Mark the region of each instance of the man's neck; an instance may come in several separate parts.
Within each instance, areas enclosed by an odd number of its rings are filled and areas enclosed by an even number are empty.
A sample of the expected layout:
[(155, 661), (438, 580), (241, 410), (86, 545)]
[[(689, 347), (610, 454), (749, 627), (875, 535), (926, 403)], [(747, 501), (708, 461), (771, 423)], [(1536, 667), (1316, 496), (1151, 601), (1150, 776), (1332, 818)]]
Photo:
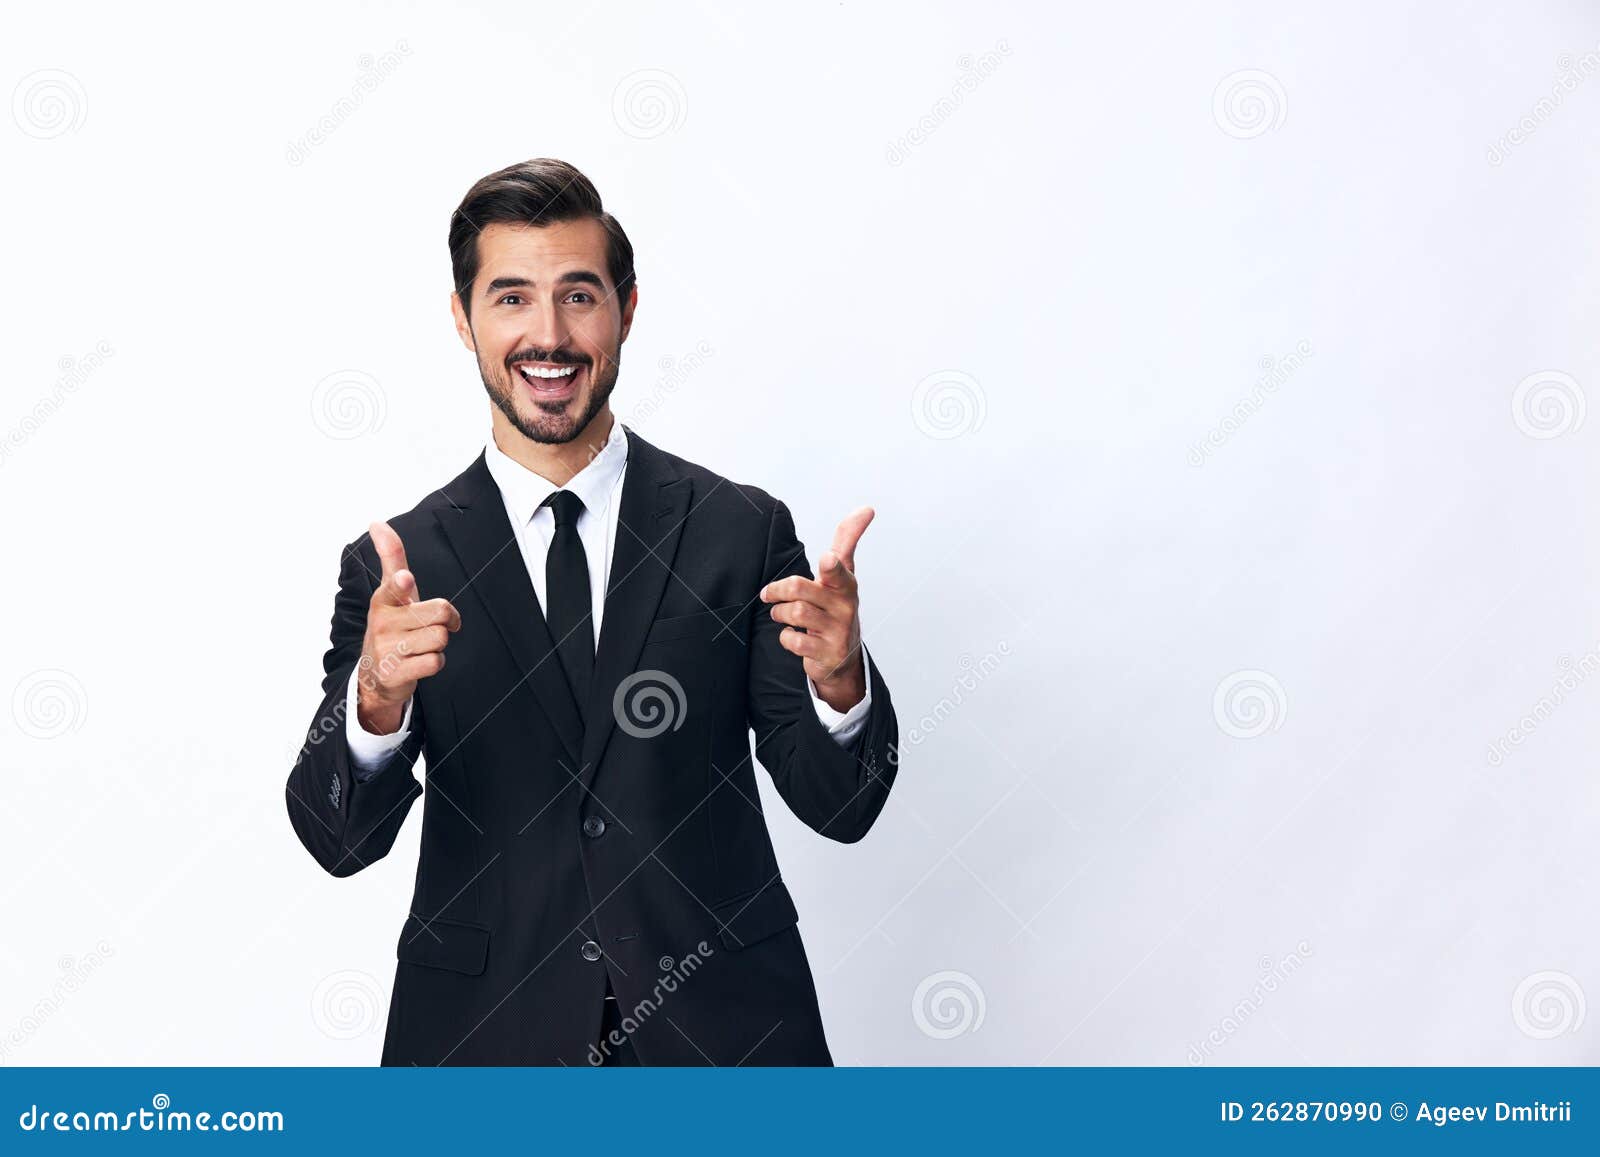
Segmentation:
[(602, 450), (609, 439), (615, 419), (607, 403), (599, 410), (584, 431), (568, 443), (541, 443), (529, 439), (509, 423), (496, 408), (493, 413), (492, 434), (495, 445), (509, 458), (559, 487), (564, 486)]

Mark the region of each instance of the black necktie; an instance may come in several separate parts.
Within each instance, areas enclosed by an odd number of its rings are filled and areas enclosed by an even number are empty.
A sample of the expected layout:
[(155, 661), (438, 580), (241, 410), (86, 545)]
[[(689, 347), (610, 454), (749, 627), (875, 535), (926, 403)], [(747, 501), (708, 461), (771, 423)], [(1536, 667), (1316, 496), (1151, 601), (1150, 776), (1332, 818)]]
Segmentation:
[(547, 620), (564, 670), (581, 712), (585, 709), (594, 666), (594, 637), (589, 576), (586, 555), (577, 530), (577, 517), (584, 509), (582, 501), (575, 493), (559, 489), (544, 501), (554, 511), (555, 531), (547, 556)]

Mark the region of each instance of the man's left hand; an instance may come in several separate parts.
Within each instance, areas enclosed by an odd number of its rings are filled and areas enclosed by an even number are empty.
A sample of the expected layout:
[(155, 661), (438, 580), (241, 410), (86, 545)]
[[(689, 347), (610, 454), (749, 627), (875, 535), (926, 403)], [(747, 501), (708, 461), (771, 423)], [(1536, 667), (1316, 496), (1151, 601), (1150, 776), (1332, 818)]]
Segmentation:
[(820, 556), (816, 581), (795, 574), (770, 583), (761, 590), (761, 600), (773, 604), (770, 617), (793, 628), (780, 631), (779, 641), (786, 649), (802, 657), (805, 671), (816, 687), (818, 696), (836, 711), (845, 712), (865, 697), (866, 675), (860, 640), (858, 583), (855, 574), (854, 552), (857, 544), (876, 513), (871, 507), (862, 507), (848, 515), (837, 528), (831, 549)]

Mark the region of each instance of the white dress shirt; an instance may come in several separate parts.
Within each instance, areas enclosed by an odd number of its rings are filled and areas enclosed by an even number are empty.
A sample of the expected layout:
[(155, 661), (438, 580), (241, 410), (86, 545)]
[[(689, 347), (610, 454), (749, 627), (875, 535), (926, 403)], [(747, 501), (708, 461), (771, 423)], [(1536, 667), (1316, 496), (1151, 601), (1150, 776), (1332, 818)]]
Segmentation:
[[(546, 606), (546, 559), (554, 528), (554, 512), (543, 501), (561, 488), (577, 493), (584, 507), (576, 522), (589, 570), (594, 646), (598, 646), (608, 578), (616, 538), (621, 494), (627, 467), (628, 441), (621, 422), (614, 417), (606, 445), (562, 488), (504, 454), (490, 437), (485, 448), (486, 465), (499, 489), (540, 606)], [(409, 735), (413, 701), (408, 699), (399, 731), (388, 735), (374, 735), (361, 725), (357, 716), (357, 672), (353, 670), (347, 692), (346, 735), (352, 760), (364, 779), (379, 770)], [(837, 742), (848, 746), (864, 726), (871, 699), (870, 667), (862, 700), (841, 714), (819, 698), (813, 680), (806, 680), (817, 716)]]

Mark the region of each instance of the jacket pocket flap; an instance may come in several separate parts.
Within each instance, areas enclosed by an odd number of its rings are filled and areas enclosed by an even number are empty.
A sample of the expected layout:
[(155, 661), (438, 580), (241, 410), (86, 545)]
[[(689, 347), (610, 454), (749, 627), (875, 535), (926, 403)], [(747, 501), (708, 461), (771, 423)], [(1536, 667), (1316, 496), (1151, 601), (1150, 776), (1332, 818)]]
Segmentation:
[(644, 637), (647, 643), (689, 637), (711, 638), (743, 641), (746, 629), (743, 618), (747, 604), (731, 604), (724, 607), (678, 616), (655, 620)]
[(789, 892), (780, 879), (753, 893), (724, 902), (712, 909), (723, 945), (731, 949), (741, 949), (797, 923), (798, 915)]
[(481, 975), (485, 968), (490, 930), (483, 926), (438, 918), (423, 921), (412, 915), (406, 919), (397, 947), (397, 959), (405, 962), (455, 971), (470, 975)]

